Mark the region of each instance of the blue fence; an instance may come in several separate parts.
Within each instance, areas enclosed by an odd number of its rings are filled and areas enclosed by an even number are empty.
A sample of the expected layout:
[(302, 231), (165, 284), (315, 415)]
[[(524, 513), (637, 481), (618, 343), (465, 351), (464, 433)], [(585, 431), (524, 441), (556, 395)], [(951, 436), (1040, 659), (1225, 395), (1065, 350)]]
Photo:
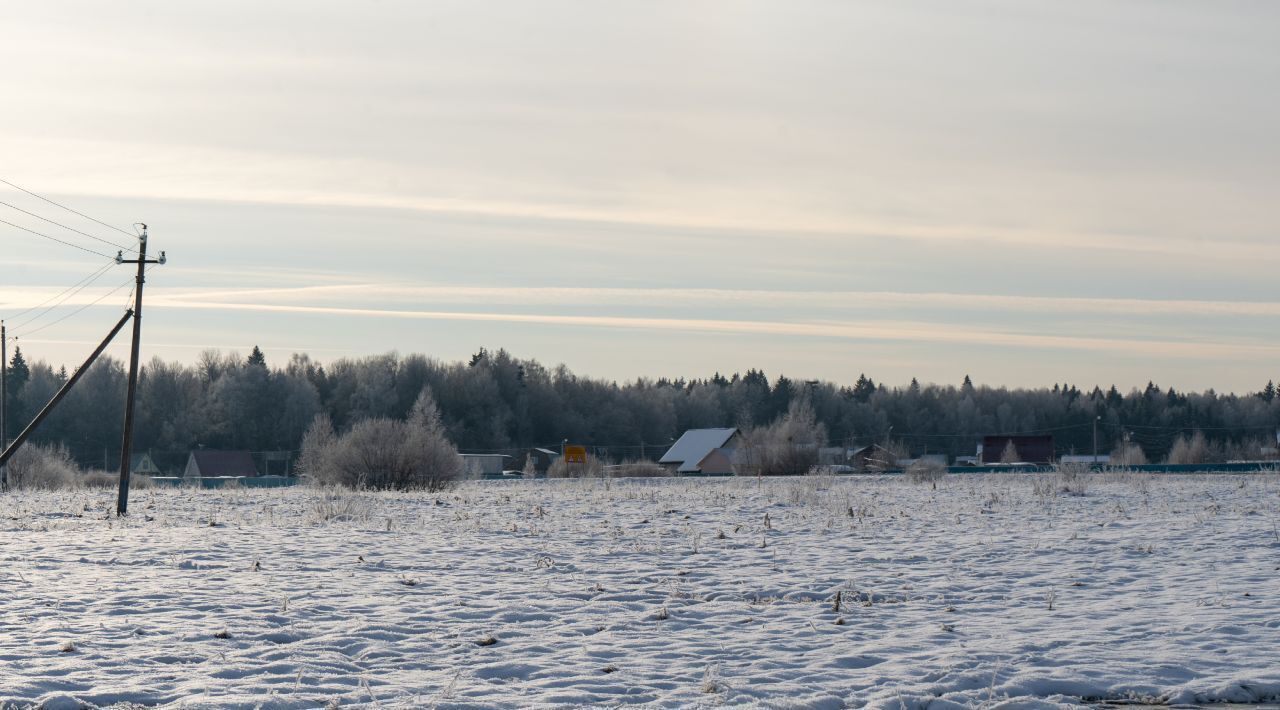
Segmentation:
[[(1111, 466), (1103, 464), (1088, 465), (1089, 470), (1097, 472), (1112, 471), (1122, 471), (1183, 474), (1190, 473), (1241, 473), (1274, 472), (1280, 471), (1280, 462), (1247, 462), (1243, 463), (1182, 464), (1153, 464), (1126, 466)], [(947, 469), (949, 473), (1043, 473), (1057, 470), (1056, 466), (1043, 466), (1010, 464), (1004, 465), (970, 466), (952, 466)]]
[(273, 488), (293, 486), (298, 484), (300, 479), (293, 477), (278, 476), (234, 477), (211, 477), (188, 479), (181, 477), (152, 477), (151, 481), (157, 485), (169, 487), (195, 486), (208, 489), (232, 487), (265, 488)]

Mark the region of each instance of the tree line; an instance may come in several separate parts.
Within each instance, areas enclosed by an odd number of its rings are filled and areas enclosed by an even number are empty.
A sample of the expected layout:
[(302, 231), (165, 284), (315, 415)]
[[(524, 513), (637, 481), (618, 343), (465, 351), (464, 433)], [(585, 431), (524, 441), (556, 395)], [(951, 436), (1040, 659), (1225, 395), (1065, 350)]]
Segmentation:
[[(1201, 431), (1213, 458), (1256, 458), (1259, 448), (1275, 445), (1275, 431), (1280, 421), (1280, 397), (1271, 381), (1255, 393), (1180, 392), (1152, 384), (1125, 392), (1060, 383), (1032, 390), (974, 385), (968, 377), (954, 385), (912, 383), (892, 388), (860, 374), (851, 385), (768, 376), (759, 370), (696, 379), (642, 378), (622, 383), (577, 375), (567, 368), (482, 349), (465, 362), (444, 362), (422, 355), (387, 354), (320, 363), (303, 353), (272, 365), (256, 347), (248, 357), (208, 350), (192, 365), (153, 359), (140, 370), (134, 451), (148, 451), (166, 472), (180, 471), (189, 451), (197, 448), (296, 451), (316, 415), (326, 415), (339, 434), (373, 418), (407, 420), (423, 389), (429, 390), (439, 409), (446, 436), (463, 452), (514, 452), (531, 446), (558, 449), (562, 442), (585, 445), (609, 461), (655, 459), (686, 429), (716, 427), (760, 428), (782, 420), (795, 402), (804, 401), (832, 447), (889, 442), (907, 454), (973, 455), (977, 440), (988, 434), (1053, 433), (1059, 453), (1091, 454), (1095, 419), (1101, 453), (1127, 443), (1138, 446), (1150, 461), (1164, 461), (1179, 442)], [(64, 444), (83, 467), (112, 469), (118, 464), (127, 372), (122, 362), (105, 356), (96, 363), (35, 435), (32, 441)], [(67, 370), (39, 360), (30, 363), (21, 349), (15, 348), (9, 371), (7, 434), (11, 440), (68, 378)]]

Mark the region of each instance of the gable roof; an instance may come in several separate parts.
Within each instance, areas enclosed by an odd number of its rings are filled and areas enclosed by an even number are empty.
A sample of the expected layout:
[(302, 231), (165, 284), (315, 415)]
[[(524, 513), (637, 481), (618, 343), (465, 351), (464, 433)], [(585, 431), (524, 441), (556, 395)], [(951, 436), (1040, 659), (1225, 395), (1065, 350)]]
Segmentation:
[(248, 451), (242, 451), (197, 450), (191, 452), (188, 469), (193, 462), (200, 476), (205, 477), (228, 476), (257, 476), (258, 472), (252, 457)]
[(131, 453), (129, 468), (131, 472), (136, 473), (158, 472), (159, 470), (154, 463), (149, 454), (145, 453)]
[(695, 429), (686, 431), (659, 460), (659, 464), (678, 464), (677, 472), (699, 472), (699, 463), (714, 450), (722, 447), (738, 434), (737, 428), (718, 428), (716, 429)]

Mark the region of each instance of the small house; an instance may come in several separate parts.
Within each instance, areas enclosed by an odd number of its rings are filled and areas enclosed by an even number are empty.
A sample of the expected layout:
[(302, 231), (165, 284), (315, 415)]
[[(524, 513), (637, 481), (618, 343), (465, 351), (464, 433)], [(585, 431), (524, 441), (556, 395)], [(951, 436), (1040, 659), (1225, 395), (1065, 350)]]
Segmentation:
[(716, 428), (687, 430), (657, 462), (670, 469), (677, 475), (732, 475), (734, 471), (733, 465), (734, 451), (737, 447), (740, 437), (737, 428)]
[(1054, 439), (1053, 435), (994, 435), (983, 437), (981, 450), (982, 462), (986, 464), (1005, 463), (1022, 463), (1040, 465), (1051, 465), (1055, 459)]
[(461, 454), (465, 470), (468, 476), (473, 478), (488, 477), (500, 477), (507, 468), (507, 463), (514, 457), (504, 454), (489, 454)]
[(850, 450), (849, 465), (859, 471), (882, 471), (897, 468), (898, 464), (897, 456), (887, 448), (878, 444), (873, 444)]
[(242, 477), (257, 477), (259, 473), (250, 452), (241, 450), (198, 450), (190, 453), (183, 477), (188, 478)]
[(161, 476), (161, 471), (152, 459), (149, 453), (133, 453), (130, 457), (130, 473), (151, 476)]
[(823, 466), (846, 465), (848, 461), (848, 449), (844, 447), (823, 447), (818, 450), (818, 465)]

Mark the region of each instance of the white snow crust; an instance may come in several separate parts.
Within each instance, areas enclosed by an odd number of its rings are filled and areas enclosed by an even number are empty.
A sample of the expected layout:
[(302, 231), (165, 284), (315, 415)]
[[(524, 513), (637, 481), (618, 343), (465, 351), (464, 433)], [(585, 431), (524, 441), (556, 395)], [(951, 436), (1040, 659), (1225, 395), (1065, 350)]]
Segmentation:
[(894, 477), (470, 482), (444, 494), (327, 492), (315, 489), (136, 491), (126, 520), (112, 518), (113, 491), (19, 492), (0, 495), (0, 706), (57, 708), (586, 707), (952, 708), (971, 707), (1069, 707), (1113, 700), (1175, 703), (1280, 701), (1280, 478), (1275, 474), (1170, 476), (1099, 474), (1088, 476), (1083, 496), (1064, 494), (1052, 475), (951, 475), (933, 486)]

